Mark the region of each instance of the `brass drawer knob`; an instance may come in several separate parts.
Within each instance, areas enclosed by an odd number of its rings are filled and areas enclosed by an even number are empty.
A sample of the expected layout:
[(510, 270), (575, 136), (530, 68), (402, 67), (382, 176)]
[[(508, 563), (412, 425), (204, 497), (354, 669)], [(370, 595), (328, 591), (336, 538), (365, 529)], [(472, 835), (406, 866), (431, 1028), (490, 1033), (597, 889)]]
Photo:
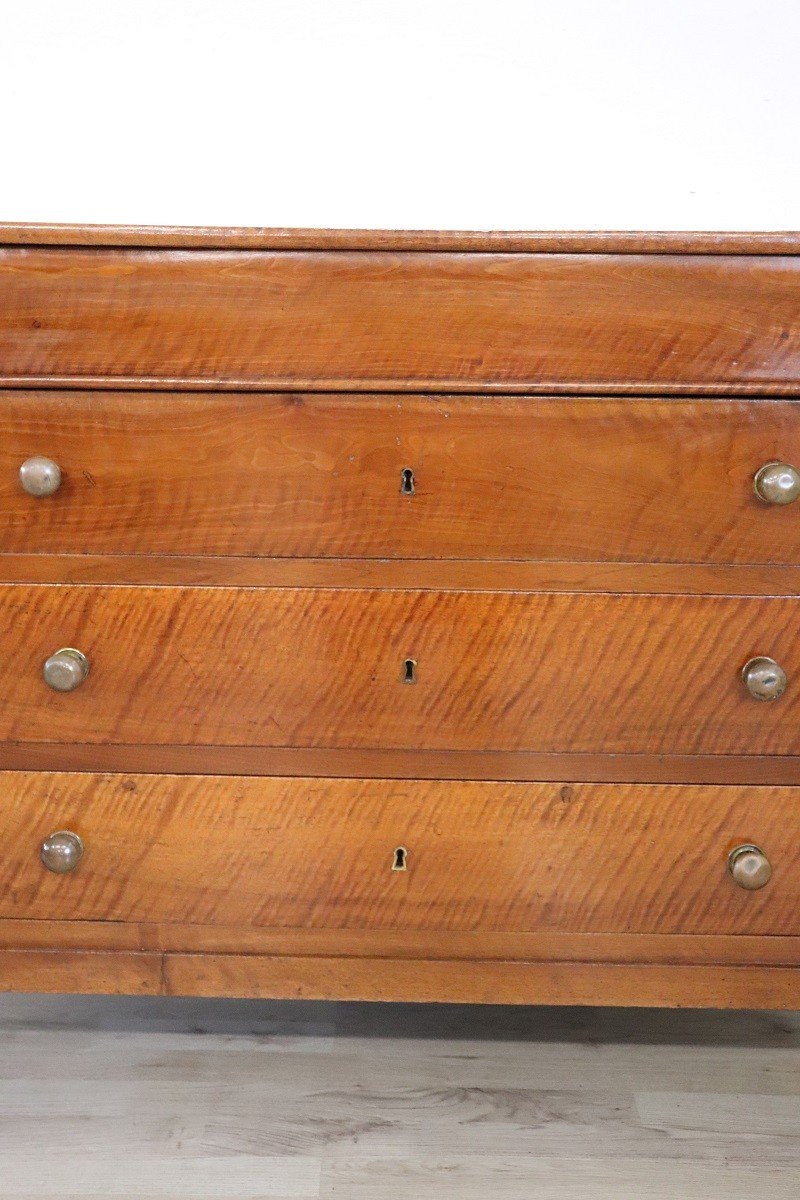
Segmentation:
[(34, 456), (25, 461), (20, 468), (19, 473), (20, 482), (24, 491), (33, 497), (48, 497), (57, 492), (61, 484), (61, 470), (57, 463), (45, 456)]
[(747, 689), (751, 696), (759, 700), (769, 701), (779, 699), (787, 689), (787, 676), (781, 666), (772, 658), (759, 656), (751, 659), (747, 662), (742, 670), (742, 678)]
[(736, 884), (746, 890), (757, 890), (764, 887), (770, 880), (772, 875), (772, 868), (769, 860), (762, 850), (753, 844), (745, 844), (732, 849), (728, 859), (728, 868)]
[(790, 464), (775, 461), (771, 461), (762, 466), (754, 477), (754, 490), (758, 498), (769, 504), (783, 506), (794, 502), (800, 494), (800, 472)]
[(57, 874), (67, 874), (76, 868), (84, 853), (84, 845), (82, 839), (72, 831), (61, 830), (53, 833), (42, 843), (40, 850), (40, 857), (43, 864), (48, 870)]
[(54, 690), (58, 692), (70, 692), (79, 687), (85, 680), (89, 672), (89, 661), (83, 653), (73, 648), (61, 648), (48, 658), (43, 665), (42, 671), (45, 682)]

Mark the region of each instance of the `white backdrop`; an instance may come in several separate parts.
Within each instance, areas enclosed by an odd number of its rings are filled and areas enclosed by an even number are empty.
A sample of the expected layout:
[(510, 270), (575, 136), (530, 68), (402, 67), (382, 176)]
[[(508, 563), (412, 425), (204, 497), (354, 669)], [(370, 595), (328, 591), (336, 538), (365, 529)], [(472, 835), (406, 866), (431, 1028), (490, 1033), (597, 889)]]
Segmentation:
[(3, 113), (0, 194), (1, 220), (474, 229), (800, 229), (800, 2), (796, 0), (593, 0), (520, 3), (509, 0), (149, 0), (0, 0), (0, 99)]

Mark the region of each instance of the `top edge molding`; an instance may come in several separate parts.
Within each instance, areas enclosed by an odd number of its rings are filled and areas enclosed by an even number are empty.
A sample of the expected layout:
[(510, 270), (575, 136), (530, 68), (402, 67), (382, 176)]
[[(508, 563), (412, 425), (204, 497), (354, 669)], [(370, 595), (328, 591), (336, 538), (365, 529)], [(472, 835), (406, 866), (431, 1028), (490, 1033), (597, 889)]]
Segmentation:
[(162, 248), (211, 250), (356, 251), (482, 253), (637, 254), (800, 255), (800, 232), (499, 232), (476, 232), (401, 230), (292, 229), (288, 228), (146, 226), (0, 223), (0, 245), (126, 248)]

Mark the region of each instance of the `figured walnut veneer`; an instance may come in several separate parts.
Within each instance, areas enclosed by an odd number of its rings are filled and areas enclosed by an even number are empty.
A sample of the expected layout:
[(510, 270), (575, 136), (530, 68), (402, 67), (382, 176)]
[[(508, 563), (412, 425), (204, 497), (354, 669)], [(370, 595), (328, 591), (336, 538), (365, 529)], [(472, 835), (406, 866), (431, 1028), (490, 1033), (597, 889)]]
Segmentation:
[[(752, 479), (760, 466), (779, 456), (800, 462), (800, 409), (792, 401), (583, 399), (545, 397), (325, 395), (311, 393), (199, 395), (29, 390), (5, 392), (0, 447), (0, 521), (3, 552), (304, 558), (664, 562), (722, 564), (794, 564), (800, 561), (800, 525), (793, 513), (777, 511), (755, 498)], [(62, 470), (61, 486), (46, 504), (24, 493), (17, 478), (19, 464), (33, 453), (52, 455)], [(404, 470), (413, 472), (413, 496), (400, 491)]]
[[(800, 467), (800, 238), (798, 234), (468, 234), (0, 226), (0, 653), (4, 682), (0, 712), (0, 987), (24, 989), (527, 1003), (800, 1006), (800, 504), (769, 505), (754, 495), (753, 477), (769, 461)], [(74, 692), (56, 694), (42, 679), (42, 663), (65, 646), (85, 652), (90, 671)], [(789, 682), (773, 703), (754, 701), (741, 682), (742, 665), (757, 655), (775, 658)], [(756, 845), (773, 869), (763, 889), (745, 892), (727, 869), (732, 849)], [(46, 871), (39, 852), (44, 841), (73, 848), (69, 874)]]
[(800, 370), (800, 268), (794, 256), (537, 253), (495, 252), (190, 250), (30, 247), (0, 247), (0, 381), (35, 383), (223, 387), (492, 391), (793, 392)]

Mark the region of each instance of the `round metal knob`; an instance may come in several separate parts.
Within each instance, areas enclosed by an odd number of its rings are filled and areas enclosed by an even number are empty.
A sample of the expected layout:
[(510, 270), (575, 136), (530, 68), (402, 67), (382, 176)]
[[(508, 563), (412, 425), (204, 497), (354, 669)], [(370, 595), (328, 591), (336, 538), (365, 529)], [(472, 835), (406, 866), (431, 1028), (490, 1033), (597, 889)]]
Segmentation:
[(48, 870), (57, 874), (67, 874), (76, 868), (84, 853), (84, 845), (82, 839), (72, 831), (55, 831), (42, 844), (40, 851), (40, 857), (43, 864)]
[(753, 844), (745, 844), (732, 849), (728, 859), (728, 868), (736, 884), (745, 890), (757, 890), (764, 887), (770, 880), (772, 875), (772, 868), (769, 860), (762, 850)]
[(754, 477), (754, 490), (756, 495), (766, 503), (782, 506), (792, 503), (800, 496), (800, 473), (794, 466), (773, 460), (762, 466)]
[(82, 684), (88, 675), (89, 671), (89, 661), (83, 653), (73, 648), (62, 648), (49, 657), (43, 665), (43, 677), (46, 683), (54, 690), (60, 692), (69, 692), (74, 690)]
[(787, 686), (787, 677), (781, 666), (774, 659), (767, 657), (754, 657), (747, 662), (742, 670), (742, 678), (748, 691), (753, 698), (766, 701), (776, 700), (782, 696)]
[(56, 462), (44, 456), (34, 456), (25, 461), (20, 468), (19, 473), (20, 482), (24, 491), (33, 497), (47, 497), (53, 495), (60, 487), (62, 478), (60, 468)]

